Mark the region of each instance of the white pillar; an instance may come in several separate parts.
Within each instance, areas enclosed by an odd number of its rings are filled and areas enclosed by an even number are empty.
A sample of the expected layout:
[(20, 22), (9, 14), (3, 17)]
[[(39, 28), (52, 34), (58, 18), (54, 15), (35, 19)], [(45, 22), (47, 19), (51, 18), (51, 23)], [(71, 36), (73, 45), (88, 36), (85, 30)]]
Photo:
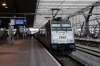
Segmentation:
[(11, 26), (9, 22), (9, 44), (11, 44)]

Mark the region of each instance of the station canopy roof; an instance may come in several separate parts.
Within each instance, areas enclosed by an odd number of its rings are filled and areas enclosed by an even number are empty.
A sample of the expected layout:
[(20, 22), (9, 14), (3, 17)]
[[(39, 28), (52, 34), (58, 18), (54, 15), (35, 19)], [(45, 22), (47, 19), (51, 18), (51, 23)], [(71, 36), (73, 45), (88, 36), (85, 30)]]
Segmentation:
[[(29, 27), (33, 27), (34, 17), (36, 15), (28, 15), (30, 14), (26, 15), (26, 13), (35, 13), (36, 8), (36, 4), (37, 0), (0, 0), (0, 21), (2, 21), (2, 25), (0, 25), (1, 28), (8, 28), (8, 23), (10, 23), (10, 19), (15, 19), (13, 18), (21, 19), (21, 16), (23, 18), (24, 16), (27, 21), (27, 26)], [(21, 14), (16, 14), (16, 13), (20, 13)]]
[(90, 5), (93, 5), (93, 3), (100, 1), (100, 0), (39, 0), (39, 2), (37, 2), (36, 14), (37, 14), (34, 19), (35, 19), (34, 24), (34, 28), (39, 28), (44, 25), (47, 21), (48, 20), (44, 18), (47, 17), (53, 17), (51, 16), (52, 12), (52, 11), (49, 10), (53, 8), (57, 8), (61, 9), (58, 13), (57, 17), (58, 16), (61, 17), (62, 15), (62, 18), (66, 18), (67, 17), (71, 14), (73, 14), (79, 11), (84, 8), (85, 8)]

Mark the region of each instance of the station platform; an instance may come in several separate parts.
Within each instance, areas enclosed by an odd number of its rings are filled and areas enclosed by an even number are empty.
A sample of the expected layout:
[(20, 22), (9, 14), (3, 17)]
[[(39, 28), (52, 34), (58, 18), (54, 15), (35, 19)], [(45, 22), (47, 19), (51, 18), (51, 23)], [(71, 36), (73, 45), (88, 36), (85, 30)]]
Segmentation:
[(1, 45), (0, 50), (0, 66), (62, 66), (50, 55), (52, 54), (48, 54), (50, 53), (38, 42), (39, 41), (34, 38), (31, 39), (23, 40), (15, 40), (13, 45), (9, 45), (8, 42), (5, 42)]

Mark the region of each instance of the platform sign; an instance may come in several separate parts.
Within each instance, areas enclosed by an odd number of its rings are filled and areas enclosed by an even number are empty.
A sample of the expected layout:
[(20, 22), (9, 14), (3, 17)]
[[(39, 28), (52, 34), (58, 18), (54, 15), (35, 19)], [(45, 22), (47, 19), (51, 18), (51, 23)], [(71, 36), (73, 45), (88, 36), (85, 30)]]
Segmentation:
[(23, 20), (15, 20), (15, 24), (17, 25), (24, 24)]
[(10, 25), (15, 25), (15, 20), (13, 19), (10, 20)]
[(15, 25), (27, 25), (26, 20), (27, 19), (15, 19)]
[(26, 19), (24, 19), (24, 25), (27, 25)]
[(22, 26), (25, 25), (23, 26), (27, 25), (26, 19), (11, 19), (10, 21), (11, 25), (17, 25)]

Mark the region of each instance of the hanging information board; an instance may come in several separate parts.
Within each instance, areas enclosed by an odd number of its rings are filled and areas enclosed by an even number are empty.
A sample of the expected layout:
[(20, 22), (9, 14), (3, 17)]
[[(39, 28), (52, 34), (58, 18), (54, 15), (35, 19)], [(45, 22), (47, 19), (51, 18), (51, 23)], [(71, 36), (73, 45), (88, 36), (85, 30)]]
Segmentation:
[(27, 19), (15, 19), (15, 25), (27, 25), (26, 20)]
[(11, 19), (11, 22), (9, 22), (13, 25), (19, 25), (20, 26), (25, 25), (23, 26), (27, 25), (26, 19)]

